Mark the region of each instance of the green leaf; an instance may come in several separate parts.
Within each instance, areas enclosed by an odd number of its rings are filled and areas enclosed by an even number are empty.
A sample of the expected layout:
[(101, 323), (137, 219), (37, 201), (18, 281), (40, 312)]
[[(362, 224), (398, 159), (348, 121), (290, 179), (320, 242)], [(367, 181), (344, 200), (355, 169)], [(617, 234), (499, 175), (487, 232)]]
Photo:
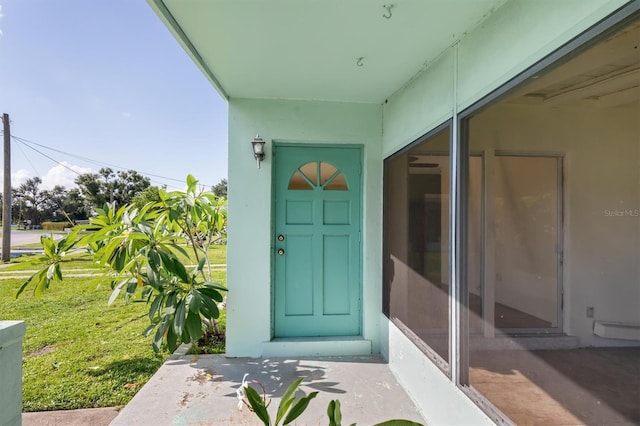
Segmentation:
[(159, 352), (162, 340), (163, 340), (165, 332), (170, 323), (170, 315), (165, 315), (162, 319), (157, 330), (152, 343), (155, 352)]
[(392, 419), (394, 420), (389, 420), (379, 423), (373, 426), (425, 426), (420, 423), (402, 419)]
[(145, 284), (150, 286), (161, 293), (162, 289), (159, 281), (159, 277), (156, 271), (154, 271), (150, 268), (148, 268), (146, 272), (146, 280)]
[(186, 319), (186, 312), (185, 299), (181, 299), (178, 303), (175, 313), (175, 315), (173, 327), (175, 332), (178, 336), (182, 335)]
[(221, 285), (211, 282), (206, 282), (202, 284), (204, 285), (202, 286), (206, 287), (223, 291), (227, 291), (227, 288)]
[(52, 238), (43, 235), (42, 237), (41, 235), (41, 243), (42, 243), (45, 255), (49, 258), (53, 258), (55, 254), (55, 243)]
[(202, 325), (201, 318), (198, 311), (193, 311), (189, 310), (187, 315), (186, 322), (186, 329), (188, 332), (191, 342), (197, 341), (202, 335)]
[(203, 270), (206, 260), (207, 260), (206, 257), (204, 257), (200, 259), (196, 269), (196, 272), (199, 272)]
[(295, 398), (295, 393), (299, 386), (302, 382), (304, 378), (300, 378), (295, 381), (291, 383), (284, 393), (281, 399), (280, 403), (278, 407), (276, 419), (276, 426), (284, 416), (293, 402)]
[(189, 283), (190, 282), (190, 278), (183, 264), (177, 260), (174, 259), (173, 265), (174, 267), (174, 272), (177, 277), (183, 282), (185, 283)]
[(78, 241), (78, 235), (81, 230), (82, 229), (78, 227), (74, 227), (68, 235), (64, 239), (60, 240), (58, 244), (58, 248), (59, 252), (66, 252), (75, 245)]
[(111, 306), (118, 296), (124, 286), (128, 284), (128, 279), (121, 281), (114, 289), (108, 301), (107, 306)]
[(47, 269), (47, 273), (46, 276), (47, 280), (51, 280), (53, 278), (55, 270), (55, 264), (51, 264)]
[(168, 327), (167, 329), (167, 333), (166, 338), (167, 346), (170, 352), (174, 352), (176, 349), (178, 345), (178, 337), (174, 331), (173, 327)]
[(305, 411), (309, 404), (311, 400), (317, 396), (318, 392), (313, 392), (308, 395), (298, 400), (291, 410), (290, 410), (282, 423), (286, 425), (289, 424), (298, 417)]
[(115, 270), (120, 271), (122, 271), (124, 266), (125, 262), (126, 253), (123, 248), (119, 248), (116, 253), (115, 258), (114, 264), (113, 265)]
[(155, 271), (159, 271), (161, 264), (161, 260), (160, 256), (156, 250), (154, 249), (153, 249), (149, 251), (148, 256), (148, 263), (151, 269)]
[(133, 279), (128, 281), (127, 288), (125, 296), (125, 301), (128, 302), (130, 298), (135, 292), (137, 290), (137, 286), (138, 286), (137, 280)]
[(60, 269), (60, 264), (56, 263), (55, 265), (54, 272), (54, 276), (57, 280), (62, 281), (63, 277), (62, 276), (61, 267)]
[(34, 280), (35, 285), (34, 290), (34, 294), (36, 297), (40, 297), (45, 289), (48, 288), (50, 280), (47, 278), (48, 272), (48, 268), (46, 268), (37, 273), (37, 275)]
[(142, 333), (144, 337), (147, 337), (153, 330), (158, 324), (157, 322), (153, 322), (155, 323), (151, 323)]
[(211, 298), (207, 294), (202, 293), (202, 298), (200, 308), (200, 312), (205, 318), (210, 319), (217, 319), (219, 316), (219, 311), (217, 306)]
[(332, 400), (329, 404), (327, 409), (327, 413), (329, 418), (329, 426), (341, 426), (341, 417), (340, 400)]
[(262, 399), (256, 391), (252, 387), (248, 386), (245, 388), (245, 392), (248, 401), (255, 414), (260, 418), (265, 426), (270, 426), (270, 418), (267, 410)]
[(31, 282), (41, 273), (41, 271), (35, 273), (24, 282), (22, 284), (18, 290), (17, 291), (15, 297), (17, 299)]
[(157, 294), (149, 309), (149, 313), (148, 313), (150, 321), (153, 321), (154, 316), (159, 312), (164, 298), (164, 294)]
[(188, 303), (189, 311), (193, 311), (194, 313), (198, 313), (200, 310), (200, 305), (202, 301), (202, 296), (198, 290), (194, 288), (190, 293), (188, 297)]
[(195, 192), (198, 181), (195, 177), (190, 174), (189, 174), (186, 179), (187, 185), (188, 186), (187, 191), (189, 193), (193, 193)]
[(218, 302), (222, 302), (223, 301), (223, 297), (218, 290), (213, 289), (205, 287), (200, 287), (199, 290), (202, 294)]

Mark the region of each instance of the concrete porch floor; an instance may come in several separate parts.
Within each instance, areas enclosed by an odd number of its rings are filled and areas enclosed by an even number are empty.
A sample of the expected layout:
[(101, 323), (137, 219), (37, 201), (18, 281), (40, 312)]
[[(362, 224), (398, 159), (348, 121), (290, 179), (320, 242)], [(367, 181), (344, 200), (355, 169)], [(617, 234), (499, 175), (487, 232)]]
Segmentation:
[(306, 410), (294, 423), (300, 425), (328, 425), (327, 406), (331, 399), (340, 399), (344, 424), (357, 423), (369, 426), (388, 419), (401, 418), (426, 424), (425, 420), (393, 375), (384, 361), (374, 356), (341, 357), (283, 358), (258, 359), (250, 358), (228, 358), (223, 355), (201, 355), (197, 357), (174, 355), (158, 371), (113, 421), (110, 425), (244, 425), (261, 424), (258, 418), (245, 406), (242, 411), (238, 410), (236, 392), (245, 373), (249, 373), (247, 381), (256, 380), (263, 384), (271, 401), (268, 411), (273, 419), (282, 394), (289, 384), (299, 377), (305, 378), (298, 392), (298, 396), (315, 391), (319, 393)]

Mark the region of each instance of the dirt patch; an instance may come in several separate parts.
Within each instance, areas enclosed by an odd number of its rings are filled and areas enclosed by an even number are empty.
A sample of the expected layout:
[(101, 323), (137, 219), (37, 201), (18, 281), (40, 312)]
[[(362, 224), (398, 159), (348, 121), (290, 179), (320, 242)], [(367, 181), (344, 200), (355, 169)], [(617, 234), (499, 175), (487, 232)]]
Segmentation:
[(193, 394), (186, 392), (184, 392), (182, 397), (180, 401), (179, 400), (179, 405), (183, 407), (187, 405), (190, 400), (193, 396)]
[(195, 374), (185, 380), (189, 381), (193, 381), (196, 382), (200, 385), (204, 384), (212, 378), (212, 375), (210, 374), (205, 370), (198, 370)]
[(47, 345), (42, 348), (39, 349), (31, 352), (26, 355), (29, 357), (36, 357), (44, 355), (52, 352), (56, 350), (57, 349), (55, 346), (51, 346)]

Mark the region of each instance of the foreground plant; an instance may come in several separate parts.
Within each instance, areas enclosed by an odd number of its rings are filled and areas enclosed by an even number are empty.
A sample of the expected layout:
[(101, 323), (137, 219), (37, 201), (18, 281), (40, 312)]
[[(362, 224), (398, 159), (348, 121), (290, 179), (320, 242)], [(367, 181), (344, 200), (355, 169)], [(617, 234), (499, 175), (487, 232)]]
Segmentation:
[[(262, 389), (262, 396), (254, 389), (249, 384), (246, 380), (248, 374), (245, 374), (241, 384), (237, 391), (239, 402), (237, 407), (241, 410), (243, 405), (247, 405), (266, 426), (271, 426), (288, 425), (300, 416), (308, 407), (311, 400), (317, 396), (318, 392), (313, 392), (299, 399), (295, 399), (295, 394), (304, 378), (299, 378), (290, 385), (284, 393), (279, 404), (276, 415), (275, 423), (271, 424), (271, 418), (267, 409), (271, 401), (267, 400), (265, 387), (258, 381), (251, 381)], [(341, 426), (342, 418), (340, 401), (336, 399), (329, 402), (327, 409), (327, 413), (329, 421), (329, 426)], [(373, 426), (422, 426), (421, 424), (412, 421), (400, 419), (395, 419), (379, 423)], [(355, 422), (349, 426), (356, 426)]]
[[(91, 252), (96, 263), (102, 266), (111, 278), (112, 293), (108, 302), (109, 306), (122, 294), (126, 303), (131, 301), (147, 303), (149, 307), (148, 315), (151, 323), (143, 333), (146, 337), (156, 330), (152, 342), (154, 350), (158, 351), (163, 342), (173, 352), (180, 343), (197, 341), (203, 335), (203, 328), (216, 328), (216, 320), (219, 316), (218, 304), (223, 303), (226, 288), (213, 282), (207, 252), (210, 246), (223, 237), (226, 221), (224, 201), (210, 192), (197, 191), (197, 180), (190, 174), (187, 178), (187, 191), (159, 192), (160, 201), (147, 203), (142, 208), (126, 205), (116, 210), (113, 205), (106, 205), (104, 209), (98, 209), (90, 224), (76, 227), (67, 237), (57, 242), (49, 237), (41, 237), (47, 265), (23, 283), (17, 293), (16, 298), (31, 284), (34, 288), (34, 293), (37, 297), (55, 281), (63, 281), (61, 265), (65, 262), (65, 256), (72, 250), (84, 248)], [(196, 266), (191, 266), (192, 261), (184, 247), (190, 247)], [(81, 231), (90, 232), (84, 236)]]

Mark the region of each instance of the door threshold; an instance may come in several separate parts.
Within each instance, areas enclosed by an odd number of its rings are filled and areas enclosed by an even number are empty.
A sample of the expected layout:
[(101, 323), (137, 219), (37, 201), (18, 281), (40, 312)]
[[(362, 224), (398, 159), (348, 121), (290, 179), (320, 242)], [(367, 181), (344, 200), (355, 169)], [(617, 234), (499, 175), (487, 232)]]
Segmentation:
[(371, 340), (364, 339), (362, 336), (329, 336), (325, 337), (298, 337), (276, 338), (268, 342), (263, 343), (262, 357), (281, 357), (304, 356), (339, 356), (362, 355), (371, 355), (372, 351), (372, 345)]

